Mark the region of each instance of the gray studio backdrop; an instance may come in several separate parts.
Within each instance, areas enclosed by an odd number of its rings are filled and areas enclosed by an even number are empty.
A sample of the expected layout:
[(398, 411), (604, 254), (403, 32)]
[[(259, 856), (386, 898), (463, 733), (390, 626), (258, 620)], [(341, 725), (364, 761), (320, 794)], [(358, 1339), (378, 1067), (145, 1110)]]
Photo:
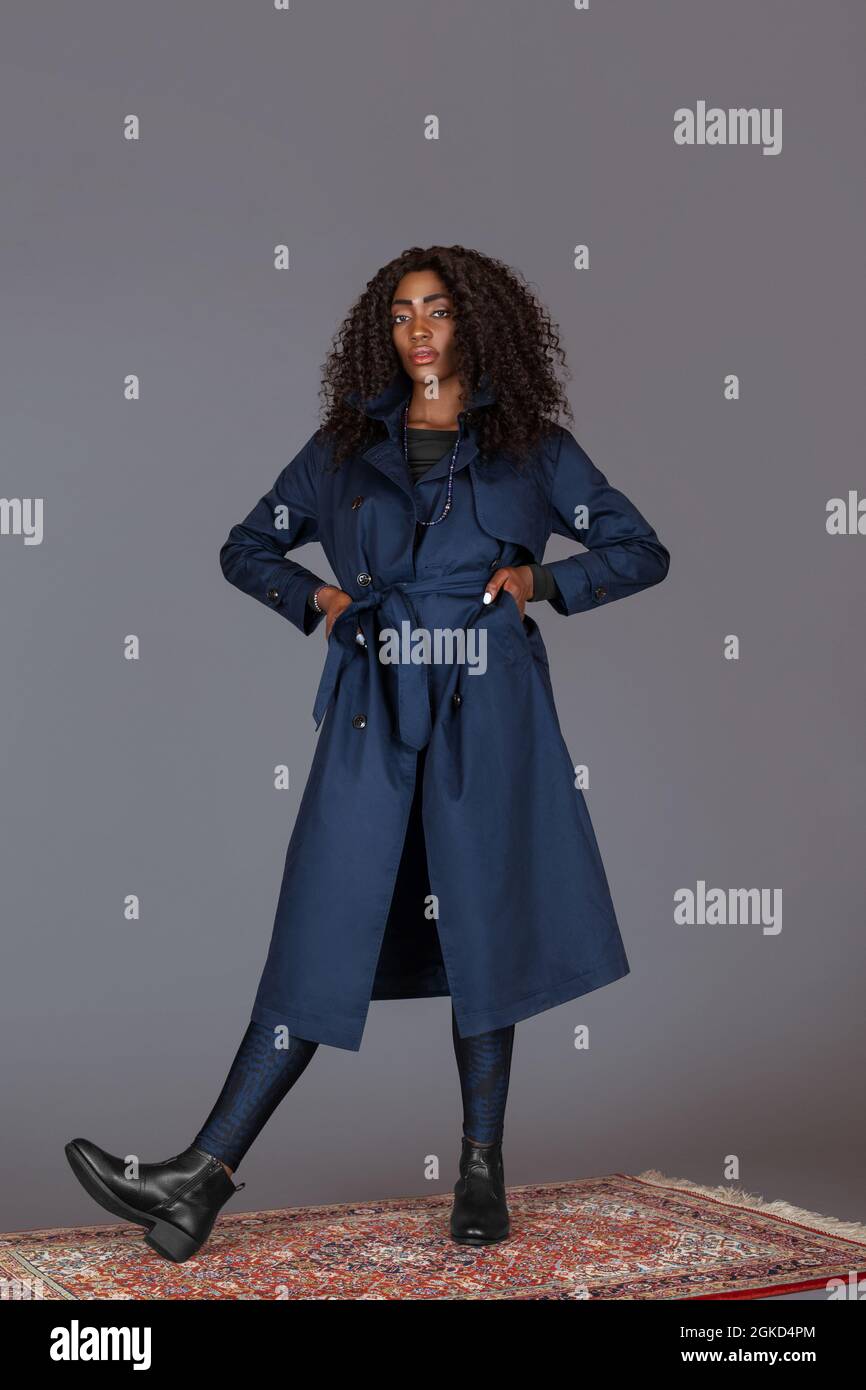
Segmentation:
[[(574, 433), (595, 462), (646, 514), (673, 555), (667, 582), (616, 606), (565, 619), (538, 605), (568, 751), (591, 771), (587, 795), (632, 968), (627, 979), (518, 1025), (505, 1142), (506, 1179), (513, 1185), (651, 1168), (706, 1184), (722, 1182), (735, 1155), (742, 1187), (854, 1221), (866, 1219), (862, 1090), (864, 941), (863, 535), (828, 533), (827, 502), (863, 490), (863, 7), (852, 0), (676, 0), (606, 4), (293, 0), (290, 10), (207, 1), (122, 5), (45, 3), (7, 16), (0, 75), (4, 196), (3, 496), (44, 500), (41, 543), (0, 535), (2, 651), (2, 1230), (107, 1220), (73, 1180), (62, 1145), (77, 1134), (151, 1161), (185, 1148), (210, 1109), (246, 1024), (269, 939), (285, 853), (316, 742), (311, 710), (325, 649), (225, 582), (218, 549), (316, 426), (319, 370), (335, 327), (375, 269), (406, 246), (441, 241), (472, 245), (523, 270), (560, 324), (573, 373)], [(449, 1191), (456, 1176), (461, 1111), (447, 999), (372, 1003), (360, 1052), (323, 1047), (245, 1159), (236, 1210)], [(782, 146), (675, 144), (674, 111), (701, 104), (783, 111)], [(677, 922), (676, 893), (701, 885), (781, 893), (781, 926)], [(123, 918), (128, 893), (140, 895), (141, 921)], [(141, 377), (141, 400), (123, 399), (128, 373)], [(290, 270), (272, 267), (278, 243), (290, 246)], [(290, 767), (289, 791), (272, 788), (278, 763)], [(122, 138), (127, 115), (141, 119), (140, 140)], [(140, 660), (123, 659), (127, 635), (140, 638)], [(439, 140), (423, 138), (428, 114), (440, 117)], [(440, 1157), (439, 1181), (424, 1178), (428, 1155)], [(589, 247), (589, 269), (574, 268), (574, 247)], [(573, 1031), (586, 1024), (591, 1047), (577, 1051)], [(325, 565), (318, 546), (295, 555)]]

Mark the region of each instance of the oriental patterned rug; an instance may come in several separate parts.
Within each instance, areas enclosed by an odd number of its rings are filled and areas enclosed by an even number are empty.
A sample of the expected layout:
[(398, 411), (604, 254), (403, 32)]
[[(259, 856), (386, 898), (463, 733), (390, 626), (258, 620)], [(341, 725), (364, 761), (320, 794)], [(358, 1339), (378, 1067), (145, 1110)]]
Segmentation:
[(848, 1281), (866, 1273), (866, 1226), (823, 1216), (727, 1187), (703, 1187), (653, 1171), (634, 1176), (624, 1174), (507, 1188), (513, 1235), (502, 1244), (483, 1247), (458, 1246), (447, 1235), (452, 1194), (223, 1215), (199, 1255), (179, 1266), (164, 1260), (144, 1246), (142, 1228), (127, 1223), (12, 1233), (0, 1236), (0, 1273), (5, 1296), (54, 1300), (439, 1300), (450, 1299), (601, 1300), (743, 1299), (827, 1287), (832, 1279)]

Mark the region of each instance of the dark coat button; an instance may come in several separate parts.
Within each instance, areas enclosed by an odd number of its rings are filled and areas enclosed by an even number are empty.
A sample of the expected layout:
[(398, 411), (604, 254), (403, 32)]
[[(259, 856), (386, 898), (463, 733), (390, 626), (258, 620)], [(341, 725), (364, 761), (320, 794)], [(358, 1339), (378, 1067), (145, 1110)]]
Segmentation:
[(362, 586), (366, 586), (372, 584), (372, 579), (371, 575), (365, 572), (357, 574), (357, 583)]
[(603, 599), (606, 595), (606, 589), (602, 586), (598, 586), (594, 591), (594, 595), (597, 600)]
[(364, 498), (360, 495), (354, 498), (351, 504), (351, 508), (354, 510), (358, 509), (363, 502)]
[(459, 692), (455, 692), (452, 696), (452, 704), (455, 708), (459, 708), (462, 703), (462, 696)]
[(365, 714), (361, 713), (354, 716), (352, 720), (353, 727), (357, 729), (361, 729), (365, 727), (367, 722), (367, 718)]
[(280, 599), (280, 594), (278, 590), (274, 588), (272, 588), (267, 591), (267, 599), (272, 602), (276, 602)]

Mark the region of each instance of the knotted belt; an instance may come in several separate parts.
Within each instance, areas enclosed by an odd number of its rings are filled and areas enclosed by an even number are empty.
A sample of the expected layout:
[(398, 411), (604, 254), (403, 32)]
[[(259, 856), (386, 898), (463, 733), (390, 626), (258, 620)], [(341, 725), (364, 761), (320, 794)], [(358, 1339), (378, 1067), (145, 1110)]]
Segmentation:
[[(345, 620), (375, 609), (382, 609), (383, 625), (400, 630), (400, 622), (407, 621), (414, 626), (417, 617), (410, 602), (410, 596), (436, 593), (475, 594), (478, 598), (479, 612), (470, 627), (487, 608), (483, 601), (483, 590), (491, 575), (489, 567), (468, 573), (397, 581), (382, 588), (370, 587), (363, 597), (354, 601), (336, 618), (331, 631), (326, 658), (313, 709), (313, 717), (318, 728), (334, 695), (342, 670), (358, 653), (359, 644), (346, 625)], [(397, 730), (400, 740), (416, 750), (423, 748), (429, 740), (432, 730), (425, 664), (398, 662), (393, 664), (397, 678)]]

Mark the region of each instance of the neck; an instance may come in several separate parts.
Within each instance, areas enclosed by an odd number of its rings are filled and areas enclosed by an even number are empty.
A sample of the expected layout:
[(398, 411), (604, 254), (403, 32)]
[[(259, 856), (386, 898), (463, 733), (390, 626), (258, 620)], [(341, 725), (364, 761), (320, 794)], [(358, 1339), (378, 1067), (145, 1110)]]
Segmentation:
[(463, 407), (463, 402), (459, 379), (456, 374), (439, 383), (439, 394), (437, 399), (428, 399), (425, 394), (426, 388), (423, 382), (414, 384), (412, 396), (409, 404), (408, 425), (414, 428), (453, 430), (458, 429), (458, 413)]

